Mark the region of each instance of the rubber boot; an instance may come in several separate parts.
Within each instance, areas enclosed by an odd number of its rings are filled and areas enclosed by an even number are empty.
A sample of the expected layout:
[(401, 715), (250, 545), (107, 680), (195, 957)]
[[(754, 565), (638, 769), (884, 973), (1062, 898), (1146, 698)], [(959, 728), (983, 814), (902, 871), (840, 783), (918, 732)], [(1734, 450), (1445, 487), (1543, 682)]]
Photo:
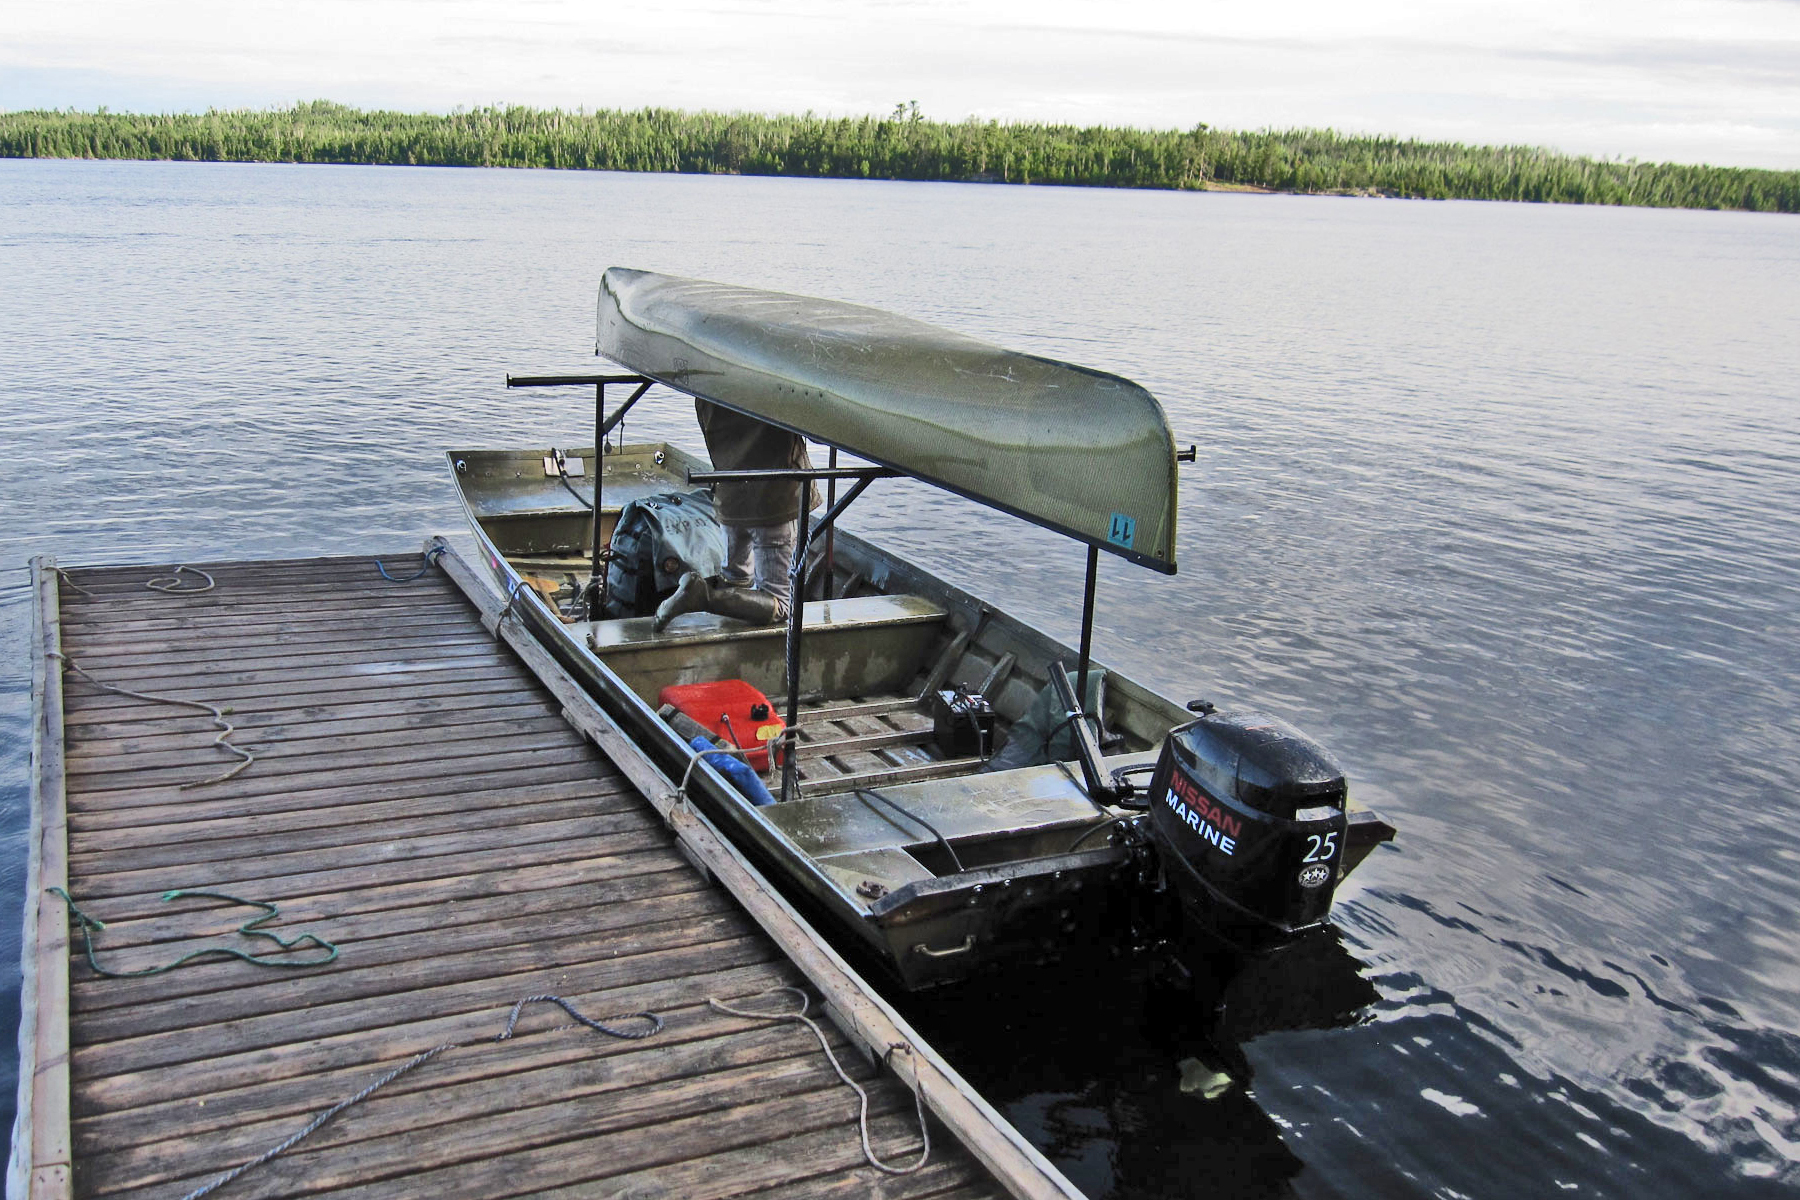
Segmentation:
[(653, 629), (660, 632), (676, 617), (689, 612), (702, 611), (711, 611), (713, 592), (708, 579), (690, 571), (681, 577), (674, 592), (659, 606), (653, 620)]
[(776, 598), (768, 592), (746, 587), (728, 587), (711, 590), (709, 611), (757, 625), (774, 624), (779, 618)]

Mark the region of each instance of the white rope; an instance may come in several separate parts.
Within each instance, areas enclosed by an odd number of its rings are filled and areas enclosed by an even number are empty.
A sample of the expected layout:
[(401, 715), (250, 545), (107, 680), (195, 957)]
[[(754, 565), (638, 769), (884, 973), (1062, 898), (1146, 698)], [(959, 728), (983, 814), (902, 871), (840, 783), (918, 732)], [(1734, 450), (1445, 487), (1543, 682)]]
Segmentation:
[(135, 691), (99, 680), (66, 654), (58, 651), (48, 651), (49, 655), (59, 660), (93, 686), (108, 692), (145, 701), (189, 708), (209, 713), (215, 726), (220, 730), (211, 744), (240, 757), (243, 761), (221, 774), (207, 779), (179, 785), (180, 790), (220, 783), (231, 779), (250, 766), (256, 757), (249, 751), (229, 741), (236, 728), (224, 718), (224, 710), (208, 702), (178, 699)]
[[(207, 592), (214, 589), (216, 585), (212, 576), (205, 571), (184, 565), (177, 565), (170, 575), (152, 578), (146, 582), (146, 587), (160, 592), (182, 594)], [(191, 586), (184, 586), (181, 577), (183, 572), (199, 576), (206, 581), (203, 585)]]
[[(706, 1002), (717, 1011), (742, 1018), (802, 1023), (811, 1030), (834, 1070), (842, 1082), (856, 1092), (859, 1098), (859, 1129), (862, 1150), (868, 1163), (880, 1172), (896, 1176), (912, 1174), (926, 1166), (930, 1152), (929, 1132), (921, 1089), (915, 1084), (913, 1089), (920, 1132), (923, 1144), (916, 1161), (904, 1166), (889, 1165), (877, 1157), (871, 1145), (869, 1129), (869, 1098), (866, 1090), (846, 1073), (831, 1048), (821, 1027), (807, 1013), (810, 997), (797, 987), (777, 987), (756, 994), (762, 996), (782, 992), (793, 994), (799, 1001), (798, 1009), (791, 1011), (762, 1011), (740, 1008), (710, 996)], [(888, 1054), (898, 1050), (911, 1054), (910, 1047), (897, 1043), (889, 1047)]]

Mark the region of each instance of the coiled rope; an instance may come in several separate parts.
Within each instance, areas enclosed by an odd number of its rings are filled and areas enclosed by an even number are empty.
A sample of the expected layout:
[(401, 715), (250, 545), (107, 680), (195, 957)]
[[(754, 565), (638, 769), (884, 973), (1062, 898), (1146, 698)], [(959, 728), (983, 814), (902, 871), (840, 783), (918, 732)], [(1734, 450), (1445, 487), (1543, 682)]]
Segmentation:
[(340, 952), (336, 945), (309, 932), (303, 932), (290, 939), (259, 927), (279, 915), (279, 907), (273, 903), (245, 899), (209, 890), (177, 889), (162, 894), (163, 902), (192, 897), (211, 898), (265, 910), (263, 914), (240, 925), (236, 932), (244, 936), (268, 939), (284, 950), (294, 950), (309, 944), (328, 952), (324, 958), (304, 959), (266, 958), (226, 946), (210, 946), (192, 951), (169, 963), (131, 971), (120, 971), (102, 966), (97, 960), (93, 934), (105, 930), (105, 923), (84, 912), (62, 886), (45, 889), (62, 899), (81, 928), (85, 939), (87, 961), (96, 974), (110, 978), (138, 978), (166, 973), (194, 960), (217, 956), (233, 958), (258, 966), (290, 969), (323, 966), (335, 960)]
[(224, 709), (205, 701), (187, 700), (140, 692), (99, 680), (64, 652), (51, 650), (48, 654), (62, 662), (91, 685), (102, 690), (131, 698), (193, 709), (211, 714), (214, 726), (220, 730), (211, 743), (244, 760), (215, 777), (179, 785), (178, 791), (227, 781), (239, 774), (255, 761), (255, 754), (229, 741), (236, 728), (225, 718)]
[[(553, 1003), (564, 1010), (577, 1024), (617, 1038), (638, 1039), (650, 1037), (662, 1030), (663, 1022), (657, 1014), (646, 1011), (615, 1017), (608, 1020), (640, 1019), (650, 1023), (644, 1030), (621, 1029), (583, 1015), (567, 1000), (549, 993), (523, 997), (512, 1008), (503, 1030), (493, 1038), (477, 1038), (462, 1042), (442, 1044), (421, 1052), (383, 1075), (354, 1095), (338, 1103), (316, 1117), (303, 1128), (266, 1152), (187, 1194), (182, 1200), (198, 1200), (254, 1168), (276, 1158), (315, 1132), (343, 1111), (367, 1099), (389, 1084), (443, 1053), (481, 1042), (500, 1043), (511, 1039), (521, 1012), (528, 1003)], [(546, 1032), (555, 1032), (577, 1026), (564, 1024)]]
[[(885, 1174), (898, 1176), (912, 1174), (926, 1166), (931, 1148), (922, 1092), (916, 1085), (913, 1090), (921, 1138), (923, 1144), (916, 1161), (903, 1166), (890, 1165), (876, 1156), (871, 1144), (869, 1130), (869, 1098), (866, 1090), (846, 1073), (831, 1048), (820, 1025), (808, 1015), (809, 996), (798, 987), (784, 986), (758, 993), (750, 999), (782, 992), (798, 997), (799, 1007), (794, 1010), (763, 1011), (738, 1007), (710, 996), (706, 1002), (717, 1011), (742, 1018), (801, 1023), (810, 1029), (840, 1080), (859, 1096), (859, 1129), (862, 1150), (869, 1165)], [(886, 1057), (898, 1051), (910, 1054), (912, 1050), (902, 1042), (889, 1045)]]
[[(145, 586), (149, 589), (167, 593), (182, 594), (207, 592), (213, 590), (216, 585), (214, 578), (208, 573), (202, 570), (184, 565), (177, 565), (169, 576), (155, 577), (147, 581)], [(200, 585), (184, 586), (181, 576), (184, 573), (198, 576), (206, 582)]]
[(415, 581), (425, 575), (430, 569), (438, 557), (445, 553), (447, 547), (441, 543), (433, 546), (424, 553), (422, 565), (416, 572), (410, 575), (399, 577), (393, 576), (379, 559), (374, 560), (378, 571), (383, 578), (393, 583), (405, 583)]

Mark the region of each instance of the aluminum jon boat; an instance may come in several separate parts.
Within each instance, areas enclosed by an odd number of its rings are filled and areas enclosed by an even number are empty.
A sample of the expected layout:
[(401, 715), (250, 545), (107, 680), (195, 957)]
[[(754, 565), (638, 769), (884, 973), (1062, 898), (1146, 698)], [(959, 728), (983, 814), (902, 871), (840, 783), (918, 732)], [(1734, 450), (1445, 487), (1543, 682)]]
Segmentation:
[[(1010, 350), (869, 307), (613, 268), (600, 286), (596, 351), (623, 368), (612, 375), (509, 377), (509, 386), (593, 386), (596, 434), (591, 447), (451, 451), (448, 460), (485, 563), (511, 609), (710, 816), (844, 944), (912, 989), (944, 984), (1003, 963), (1047, 960), (1096, 946), (1265, 948), (1327, 925), (1335, 887), (1394, 829), (1349, 801), (1343, 774), (1319, 745), (1273, 716), (1176, 703), (1089, 659), (1098, 556), (1102, 551), (1169, 575), (1175, 568), (1178, 453), (1161, 406), (1146, 390), (1120, 377)], [(657, 631), (650, 616), (711, 519), (704, 486), (735, 477), (670, 444), (607, 444), (619, 419), (655, 386), (755, 416), (829, 448), (831, 466), (786, 474), (828, 484), (833, 499), (802, 522), (793, 611), (785, 628), (693, 612)], [(909, 476), (1070, 537), (1088, 548), (1080, 646), (1072, 648), (838, 526), (838, 516), (868, 488)], [(626, 555), (642, 568), (628, 596)], [(629, 394), (607, 411), (607, 389)]]

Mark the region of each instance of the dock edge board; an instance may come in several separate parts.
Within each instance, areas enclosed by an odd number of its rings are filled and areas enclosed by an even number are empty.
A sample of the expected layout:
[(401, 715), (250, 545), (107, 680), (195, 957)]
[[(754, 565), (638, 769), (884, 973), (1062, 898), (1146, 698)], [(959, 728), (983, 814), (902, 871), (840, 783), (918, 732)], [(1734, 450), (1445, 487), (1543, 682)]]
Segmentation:
[[(484, 626), (510, 647), (563, 707), (563, 716), (607, 755), (659, 813), (694, 863), (724, 886), (819, 991), (834, 1023), (875, 1061), (885, 1058), (894, 1072), (1009, 1194), (1022, 1200), (1083, 1200), (1083, 1194), (918, 1035), (897, 1011), (879, 996), (708, 820), (681, 798), (675, 785), (517, 619), (507, 619), (505, 599), (442, 537), (433, 537), (423, 547), (479, 611)], [(910, 1053), (888, 1053), (896, 1045), (907, 1047)]]
[(72, 1195), (69, 1044), (69, 950), (67, 917), (59, 904), (47, 905), (46, 888), (67, 886), (68, 863), (64, 763), (62, 672), (52, 661), (61, 651), (60, 596), (55, 558), (44, 556), (31, 559), (32, 623), (32, 766), (29, 841), (23, 915), (17, 1105), (6, 1182), (8, 1200), (62, 1200)]

